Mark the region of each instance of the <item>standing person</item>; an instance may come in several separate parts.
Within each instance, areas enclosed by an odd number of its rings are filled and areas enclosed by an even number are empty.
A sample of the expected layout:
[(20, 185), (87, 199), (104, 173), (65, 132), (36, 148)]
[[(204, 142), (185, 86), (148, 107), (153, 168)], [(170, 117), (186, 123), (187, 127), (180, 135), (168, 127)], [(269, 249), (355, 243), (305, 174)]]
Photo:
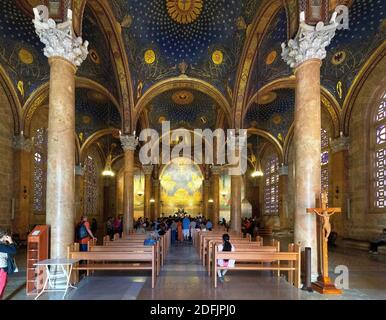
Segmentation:
[(206, 224), (206, 228), (208, 231), (212, 231), (212, 226), (213, 228), (212, 222), (210, 220), (209, 218)]
[(178, 236), (177, 240), (181, 242), (183, 241), (183, 228), (181, 219), (179, 219), (177, 223), (177, 236)]
[(93, 234), (90, 228), (90, 225), (88, 221), (87, 216), (83, 216), (77, 232), (80, 246), (80, 251), (88, 251), (88, 242), (92, 239), (97, 240), (97, 239)]
[(114, 234), (117, 233), (119, 233), (120, 227), (120, 221), (119, 216), (115, 216), (117, 217), (114, 219), (113, 227), (114, 225)]
[(183, 228), (183, 234), (184, 240), (188, 241), (189, 239), (189, 233), (190, 223), (190, 219), (186, 216), (185, 216), (182, 222)]
[(386, 244), (386, 227), (381, 234), (380, 233), (379, 237), (370, 242), (370, 248), (369, 253), (376, 254), (378, 254), (378, 247)]
[(106, 233), (108, 236), (109, 234), (110, 240), (112, 240), (114, 235), (114, 231), (113, 218), (110, 216), (107, 221), (106, 226)]
[(171, 226), (171, 243), (174, 244), (177, 239), (177, 223), (173, 219)]
[(9, 262), (13, 257), (16, 253), (16, 246), (10, 236), (8, 236), (4, 230), (0, 229), (0, 300), (1, 300), (5, 291), (6, 285), (7, 285), (8, 273), (10, 273), (9, 266)]
[(123, 216), (121, 215), (119, 216), (118, 231), (120, 238), (122, 238), (123, 232)]
[[(235, 250), (234, 246), (230, 243), (230, 238), (229, 234), (224, 234), (222, 238), (223, 238), (223, 244), (218, 245), (218, 250), (223, 252), (227, 251), (230, 252), (230, 251), (234, 252)], [(222, 259), (218, 260), (218, 266), (232, 268), (235, 266), (235, 260), (220, 260)], [(225, 278), (224, 277), (228, 270), (224, 270), (218, 270), (218, 275), (220, 282), (224, 282)]]
[(96, 235), (97, 233), (97, 227), (98, 229), (97, 221), (94, 217), (92, 220), (91, 227), (92, 228), (90, 228), (93, 234)]

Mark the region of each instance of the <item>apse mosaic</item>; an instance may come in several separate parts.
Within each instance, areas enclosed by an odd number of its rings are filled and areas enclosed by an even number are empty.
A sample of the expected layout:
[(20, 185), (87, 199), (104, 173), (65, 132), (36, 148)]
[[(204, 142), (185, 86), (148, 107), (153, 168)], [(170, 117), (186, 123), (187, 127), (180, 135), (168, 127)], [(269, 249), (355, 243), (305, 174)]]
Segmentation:
[(356, 0), (353, 4), (349, 11), (349, 17), (350, 29), (337, 31), (336, 34), (327, 50), (327, 57), (323, 62), (321, 71), (322, 83), (338, 100), (342, 104), (353, 82), (357, 76), (359, 71), (363, 67), (370, 56), (381, 44), (386, 39), (386, 2), (383, 0)]
[[(132, 75), (139, 98), (151, 85), (162, 79), (184, 73), (191, 76), (200, 78), (212, 83), (225, 93), (233, 90), (233, 82), (244, 41), (247, 27), (261, 2), (257, 0), (194, 0), (190, 1), (174, 0), (112, 0), (111, 5), (116, 17), (122, 28), (122, 32), (131, 66)], [(187, 64), (183, 72), (179, 66), (183, 62)]]
[(43, 54), (43, 46), (36, 34), (31, 18), (26, 16), (16, 4), (15, 0), (2, 0), (0, 3), (0, 63), (5, 69), (12, 81), (21, 101), (25, 101), (31, 93), (41, 85), (49, 80), (49, 66), (47, 60)]
[(121, 126), (121, 116), (115, 105), (113, 105), (107, 97), (95, 91), (82, 88), (76, 88), (76, 131), (81, 144), (85, 142), (87, 138), (97, 131), (110, 127), (119, 129)]
[(288, 66), (281, 57), (281, 43), (287, 41), (287, 18), (285, 9), (281, 8), (273, 19), (267, 31), (259, 48), (259, 52), (256, 58), (251, 77), (249, 89), (249, 96), (251, 96), (262, 87), (272, 81), (272, 80), (288, 76), (292, 74), (292, 70)]
[(194, 212), (196, 215), (201, 208), (202, 194), (202, 183), (203, 179), (201, 170), (196, 164), (191, 163), (190, 159), (178, 158), (165, 167), (160, 177), (161, 185), (161, 199), (166, 214), (175, 212), (177, 208), (184, 208), (188, 212)]
[(175, 129), (180, 127), (191, 128), (193, 129), (198, 128), (206, 129), (207, 128), (214, 128), (217, 114), (217, 105), (215, 101), (205, 94), (198, 91), (188, 90), (171, 90), (160, 95), (150, 102), (149, 115), (151, 127), (161, 132), (163, 121), (171, 121), (171, 129)]
[(293, 122), (294, 117), (295, 94), (293, 89), (280, 89), (259, 98), (257, 102), (253, 103), (247, 112), (244, 122), (244, 128), (258, 128), (269, 132), (277, 138), (282, 144)]

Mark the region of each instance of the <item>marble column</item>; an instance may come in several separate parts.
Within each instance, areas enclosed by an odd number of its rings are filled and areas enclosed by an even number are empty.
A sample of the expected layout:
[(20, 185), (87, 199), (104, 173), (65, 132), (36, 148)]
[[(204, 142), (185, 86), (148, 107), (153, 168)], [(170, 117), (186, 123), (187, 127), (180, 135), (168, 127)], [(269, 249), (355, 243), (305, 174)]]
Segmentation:
[(153, 182), (154, 197), (153, 210), (153, 214), (152, 216), (153, 220), (154, 220), (160, 217), (160, 181), (157, 179), (153, 179), (152, 184)]
[(32, 192), (30, 181), (31, 173), (31, 159), (32, 143), (31, 139), (26, 139), (22, 133), (14, 137), (13, 145), (15, 150), (14, 155), (14, 165), (15, 169), (14, 186), (15, 195), (14, 206), (13, 232), (20, 234), (21, 237), (25, 237), (29, 231), (30, 219), (30, 211)]
[(213, 221), (211, 222), (215, 222), (214, 226), (216, 226), (218, 222), (219, 221), (214, 221), (213, 216), (213, 215), (209, 210), (210, 189), (210, 181), (206, 179), (203, 182), (203, 197), (202, 214), (207, 217), (208, 217)]
[(279, 208), (280, 226), (280, 230), (288, 230), (289, 227), (288, 214), (288, 166), (284, 165), (283, 165), (279, 168)]
[(232, 175), (231, 178), (231, 229), (234, 231), (241, 232), (241, 204), (242, 180), (242, 176), (240, 175)]
[(311, 264), (312, 280), (316, 280), (318, 273), (318, 249), (316, 215), (306, 213), (306, 208), (314, 208), (319, 204), (321, 188), (321, 170), (320, 166), (321, 144), (321, 103), (320, 72), (321, 62), (326, 56), (326, 49), (334, 35), (338, 25), (334, 17), (327, 26), (321, 22), (315, 27), (306, 24), (304, 11), (300, 15), (300, 29), (295, 39), (288, 41), (288, 47), (282, 43), (282, 57), (291, 67), (295, 69), (296, 85), (295, 97), (294, 136), (293, 140), (294, 146), (295, 188), (294, 239), (295, 243), (300, 243), (302, 247), (310, 247), (312, 251), (312, 260)]
[(34, 9), (35, 18), (34, 23), (36, 32), (43, 44), (45, 44), (44, 55), (48, 57), (50, 68), (49, 97), (48, 143), (47, 178), (46, 214), (46, 220), (51, 229), (51, 258), (64, 258), (67, 254), (67, 246), (74, 241), (75, 188), (75, 76), (77, 69), (86, 58), (88, 53), (87, 49), (88, 41), (83, 42), (82, 37), (76, 37), (72, 25), (72, 14), (69, 9), (66, 22), (57, 25), (49, 16), (47, 7), (41, 6)]
[(142, 167), (144, 172), (145, 177), (144, 194), (144, 217), (149, 219), (151, 220), (152, 219), (151, 212), (151, 204), (150, 199), (151, 201), (152, 187), (152, 178), (153, 166), (151, 165), (147, 165)]
[(335, 207), (342, 208), (342, 213), (333, 215), (331, 219), (332, 226), (332, 230), (337, 232), (340, 237), (345, 232), (344, 227), (344, 217), (347, 212), (348, 172), (348, 160), (349, 138), (344, 136), (342, 132), (340, 137), (335, 139), (330, 139), (330, 148), (329, 171), (330, 178), (329, 179), (330, 185), (329, 190), (331, 207)]
[(222, 171), (222, 167), (220, 166), (213, 166), (211, 167), (212, 177), (212, 195), (213, 199), (212, 212), (207, 212), (207, 215), (212, 217), (214, 223), (217, 224), (219, 220), (220, 216), (220, 175)]
[(133, 230), (134, 218), (134, 156), (135, 150), (138, 144), (137, 138), (133, 135), (124, 135), (120, 137), (122, 145), (124, 152), (124, 193), (123, 197), (124, 215), (124, 230), (125, 234), (129, 234), (130, 231)]
[(76, 223), (80, 221), (80, 217), (83, 215), (84, 209), (84, 169), (82, 165), (77, 165), (75, 168), (75, 188), (76, 192), (75, 201), (75, 217), (74, 222)]

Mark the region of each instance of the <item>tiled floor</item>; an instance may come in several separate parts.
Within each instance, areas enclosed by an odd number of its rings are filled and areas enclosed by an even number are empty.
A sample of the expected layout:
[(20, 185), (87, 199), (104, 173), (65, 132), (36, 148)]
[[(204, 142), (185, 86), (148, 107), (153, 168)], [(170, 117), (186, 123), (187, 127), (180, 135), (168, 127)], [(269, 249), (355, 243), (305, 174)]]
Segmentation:
[[(226, 282), (215, 289), (201, 264), (194, 248), (190, 245), (185, 245), (171, 248), (164, 267), (157, 281), (156, 288), (151, 290), (150, 278), (148, 272), (110, 273), (99, 273), (82, 281), (78, 284), (78, 289), (72, 291), (68, 294), (67, 299), (78, 300), (127, 300), (136, 299), (149, 300), (153, 299), (162, 300), (232, 300), (245, 299), (259, 300), (272, 299), (277, 300), (308, 299), (312, 300), (323, 299), (386, 299), (386, 256), (370, 256), (365, 252), (353, 250), (337, 249), (332, 250), (330, 262), (331, 276), (334, 276), (333, 271), (337, 265), (346, 265), (349, 270), (349, 283), (350, 289), (344, 291), (343, 296), (323, 296), (317, 293), (309, 293), (296, 289), (288, 284), (284, 278), (273, 277), (269, 272), (246, 272), (230, 271), (226, 277)], [(31, 297), (25, 297), (24, 289), (17, 294), (12, 299), (31, 299)], [(60, 299), (60, 295), (45, 295), (41, 299)]]

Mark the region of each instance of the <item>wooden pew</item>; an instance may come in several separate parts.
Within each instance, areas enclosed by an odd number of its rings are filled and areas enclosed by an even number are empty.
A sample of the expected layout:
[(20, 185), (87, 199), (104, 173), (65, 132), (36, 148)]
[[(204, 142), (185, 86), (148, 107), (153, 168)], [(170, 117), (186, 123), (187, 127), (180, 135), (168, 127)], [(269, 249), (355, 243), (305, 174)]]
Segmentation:
[[(280, 252), (280, 242), (274, 242), (271, 246), (267, 246), (263, 247), (263, 242), (259, 240), (259, 241), (255, 242), (251, 242), (244, 240), (232, 240), (232, 244), (237, 252), (241, 251), (245, 252), (254, 251), (258, 251), (260, 248), (263, 251), (267, 251)], [(206, 262), (205, 264), (207, 268), (208, 275), (211, 276), (211, 270), (213, 255), (213, 251), (217, 245), (222, 244), (223, 240), (213, 240), (213, 239), (209, 241), (208, 247), (208, 251), (206, 255)]]
[(68, 259), (75, 259), (84, 260), (93, 263), (79, 264), (74, 265), (73, 270), (75, 271), (84, 270), (88, 271), (101, 270), (151, 270), (152, 276), (152, 288), (155, 288), (156, 276), (156, 246), (152, 246), (151, 252), (100, 252), (90, 251), (84, 252), (74, 251), (77, 247), (72, 245), (68, 247)]
[[(288, 252), (263, 252), (259, 251), (249, 252), (219, 252), (217, 246), (214, 251), (213, 266), (213, 271), (214, 287), (217, 288), (217, 271), (226, 269), (231, 270), (265, 270), (278, 271), (278, 275), (282, 271), (288, 271), (288, 281), (296, 287), (300, 289), (301, 256), (300, 247), (291, 243), (288, 247)], [(236, 260), (235, 268), (222, 267), (218, 266), (218, 259)], [(262, 265), (261, 262), (271, 262), (273, 261), (277, 261), (276, 263), (272, 263), (269, 265)], [(287, 262), (287, 264), (281, 264), (282, 261)]]
[[(199, 253), (200, 259), (204, 260), (203, 261), (203, 265), (205, 265), (205, 255), (207, 252), (207, 245), (209, 240), (214, 239), (222, 239), (223, 234), (211, 234), (205, 235), (207, 234), (203, 234), (201, 235), (200, 236), (200, 244)], [(245, 240), (251, 241), (251, 237), (243, 238), (243, 236), (241, 235), (230, 235), (230, 239), (231, 241), (236, 240), (242, 240), (247, 239)]]
[[(100, 252), (150, 252), (152, 247), (153, 246), (144, 246), (143, 244), (139, 244), (135, 242), (133, 243), (125, 243), (123, 244), (115, 241), (115, 245), (101, 246), (97, 246), (90, 244), (89, 245), (89, 250), (87, 251)], [(156, 248), (156, 271), (158, 277), (161, 269), (159, 241), (155, 246)]]

